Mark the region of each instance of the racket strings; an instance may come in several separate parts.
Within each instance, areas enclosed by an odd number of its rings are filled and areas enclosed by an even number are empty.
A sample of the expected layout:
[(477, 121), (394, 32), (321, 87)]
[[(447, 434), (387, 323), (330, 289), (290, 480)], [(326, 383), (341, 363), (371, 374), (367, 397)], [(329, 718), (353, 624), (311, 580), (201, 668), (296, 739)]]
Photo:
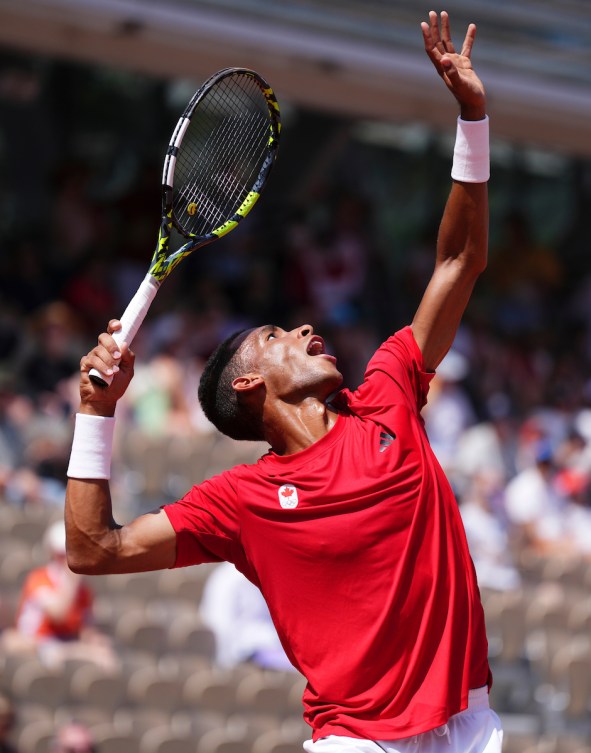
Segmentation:
[(250, 118), (242, 118), (241, 121), (236, 120), (233, 122), (236, 151), (237, 157), (242, 145), (241, 161), (244, 169), (242, 174), (230, 173), (226, 174), (227, 178), (233, 179), (236, 184), (240, 184), (240, 177), (246, 187), (251, 185), (255, 176), (255, 172), (260, 168), (261, 157), (265, 154), (268, 137), (268, 124), (266, 116), (262, 120), (259, 112), (252, 112)]
[(198, 214), (194, 219), (194, 224), (200, 221), (215, 227), (216, 223), (227, 213), (227, 203), (233, 198), (229, 195), (223, 196), (216, 185), (216, 177), (222, 167), (221, 158), (216, 165), (210, 161), (207, 166), (210, 173), (207, 177), (207, 183), (202, 178), (199, 183), (196, 176), (192, 174), (183, 199), (189, 205), (193, 204)]
[[(250, 154), (240, 155), (245, 160), (245, 164), (253, 164), (250, 172), (238, 176), (232, 171), (228, 171), (221, 168), (222, 157), (218, 160), (218, 164), (210, 164), (211, 175), (214, 182), (214, 190), (210, 196), (198, 192), (198, 187), (196, 186), (191, 197), (193, 201), (203, 201), (202, 213), (206, 220), (211, 220), (215, 227), (221, 219), (226, 219), (229, 211), (235, 212), (240, 206), (253, 187), (262, 163), (251, 158), (256, 155), (254, 146)], [(222, 196), (223, 207), (212, 198), (214, 193)], [(244, 133), (243, 122), (235, 124), (238, 132)], [(232, 159), (233, 154), (229, 153), (222, 158)], [(240, 157), (237, 153), (238, 149), (235, 149), (236, 157)]]
[[(220, 140), (225, 142), (227, 146), (225, 153), (220, 149), (216, 150), (217, 162), (210, 159), (207, 167), (209, 171), (208, 177), (210, 182), (209, 188), (214, 190), (208, 195), (199, 190), (203, 187), (197, 184), (189, 194), (189, 200), (196, 201), (200, 200), (205, 203), (201, 208), (201, 212), (207, 219), (209, 209), (211, 214), (211, 219), (214, 223), (228, 213), (228, 208), (238, 208), (246, 196), (254, 181), (253, 173), (257, 165), (253, 165), (253, 171), (243, 176), (238, 176), (232, 171), (224, 170), (225, 162), (232, 163), (239, 157), (238, 153), (240, 145), (238, 140), (240, 133), (244, 133), (244, 118), (232, 124), (227, 121), (225, 129), (221, 129), (218, 135)], [(224, 206), (215, 203), (214, 194), (222, 196)], [(241, 155), (248, 161), (249, 155)], [(228, 148), (228, 145), (234, 145), (233, 149)], [(229, 130), (233, 126), (234, 134)], [(250, 134), (246, 132), (246, 138)]]
[(206, 235), (232, 217), (253, 188), (268, 155), (271, 126), (267, 103), (258, 85), (246, 76), (226, 78), (212, 90), (197, 107), (179, 151), (175, 173), (175, 194), (173, 209), (177, 218), (189, 232), (201, 236)]
[[(188, 198), (194, 201), (200, 199), (204, 204), (199, 212), (216, 225), (216, 221), (225, 216), (229, 210), (238, 208), (248, 193), (260, 168), (255, 157), (257, 152), (264, 144), (257, 144), (252, 140), (260, 123), (260, 113), (255, 113), (248, 119), (243, 117), (226, 119), (216, 134), (218, 144), (208, 144), (209, 158), (204, 166), (207, 170), (206, 181), (209, 192), (205, 192), (203, 182), (194, 184)], [(228, 165), (234, 166), (239, 160), (241, 163), (242, 173), (238, 175), (235, 169), (228, 169)], [(251, 172), (245, 172), (245, 166), (252, 164)], [(250, 152), (244, 148), (252, 143)], [(196, 177), (194, 173), (191, 178), (194, 182)], [(224, 205), (219, 205), (221, 199)]]
[[(230, 149), (231, 137), (227, 128), (219, 131), (217, 140), (220, 144), (209, 144), (209, 157), (201, 166), (200, 170), (207, 170), (207, 174), (201, 175), (194, 169), (189, 177), (188, 182), (182, 196), (181, 204), (185, 202), (189, 205), (193, 204), (194, 209), (199, 211), (198, 218), (212, 229), (219, 225), (222, 219), (227, 219), (228, 214), (239, 207), (248, 192), (248, 181), (242, 180), (233, 173), (235, 160), (240, 156), (237, 147)], [(225, 151), (222, 150), (221, 144), (225, 144)], [(196, 220), (191, 224), (196, 225)], [(236, 129), (238, 134), (238, 125)]]
[[(243, 165), (252, 164), (252, 172), (243, 175), (244, 185), (248, 186), (252, 182), (255, 169), (259, 168), (260, 158), (264, 153), (268, 142), (269, 128), (268, 109), (259, 89), (255, 85), (251, 85), (250, 91), (240, 88), (240, 95), (242, 102), (246, 96), (246, 106), (242, 109), (239, 117), (234, 116), (226, 120), (219, 132), (219, 138), (226, 141), (226, 146), (233, 145), (235, 153), (242, 149), (242, 157)], [(223, 150), (216, 152), (220, 160), (224, 159), (225, 155)], [(229, 173), (230, 176), (234, 175), (235, 183), (239, 186), (239, 182), (234, 173)], [(229, 81), (230, 86), (236, 87), (236, 82)], [(233, 162), (235, 156), (230, 155)]]

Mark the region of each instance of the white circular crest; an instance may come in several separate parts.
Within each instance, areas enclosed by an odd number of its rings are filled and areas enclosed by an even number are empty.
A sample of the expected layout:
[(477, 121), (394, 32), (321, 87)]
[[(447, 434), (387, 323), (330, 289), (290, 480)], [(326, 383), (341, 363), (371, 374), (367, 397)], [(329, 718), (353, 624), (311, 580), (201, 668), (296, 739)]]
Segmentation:
[(286, 484), (281, 486), (278, 492), (278, 496), (281, 507), (285, 509), (292, 509), (298, 506), (298, 495), (296, 487), (290, 484)]

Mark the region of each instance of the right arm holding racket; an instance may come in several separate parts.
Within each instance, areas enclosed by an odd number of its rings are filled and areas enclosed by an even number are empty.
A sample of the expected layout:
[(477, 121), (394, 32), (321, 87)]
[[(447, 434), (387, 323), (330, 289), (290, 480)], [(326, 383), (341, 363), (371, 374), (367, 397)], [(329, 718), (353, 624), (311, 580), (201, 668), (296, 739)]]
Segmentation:
[[(229, 68), (212, 75), (194, 95), (175, 127), (165, 156), (162, 183), (162, 214), (157, 244), (148, 273), (120, 319), (110, 321), (107, 332), (100, 334), (97, 346), (81, 360), (80, 403), (68, 473), (65, 514), (69, 565), (73, 570), (86, 573), (133, 572), (166, 568), (174, 564), (176, 554), (175, 533), (163, 511), (141, 516), (127, 526), (118, 526), (113, 519), (109, 483), (111, 446), (116, 403), (126, 390), (133, 375), (134, 358), (130, 346), (160, 286), (171, 271), (194, 250), (217, 240), (233, 230), (255, 205), (266, 182), (276, 157), (281, 127), (278, 103), (270, 86), (254, 70)], [(187, 242), (169, 255), (169, 241), (173, 227)]]

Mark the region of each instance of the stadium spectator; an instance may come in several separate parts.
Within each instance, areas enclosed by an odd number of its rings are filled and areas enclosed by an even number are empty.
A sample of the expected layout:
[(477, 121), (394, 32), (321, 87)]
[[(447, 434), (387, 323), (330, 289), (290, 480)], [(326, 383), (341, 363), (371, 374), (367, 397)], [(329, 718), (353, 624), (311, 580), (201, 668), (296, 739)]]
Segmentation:
[(36, 401), (32, 396), (12, 390), (0, 390), (0, 487), (9, 502), (18, 506), (35, 505), (62, 505), (65, 491), (64, 477), (71, 431), (63, 415), (57, 415), (49, 406), (52, 401), (47, 401), (41, 410), (42, 396), (38, 395)]
[(504, 487), (509, 479), (515, 475), (515, 458), (517, 442), (517, 422), (512, 414), (508, 398), (503, 394), (493, 394), (482, 407), (488, 415), (486, 419), (464, 429), (458, 439), (453, 459), (453, 478), (455, 487), (462, 496), (465, 488), (470, 485), (472, 479), (482, 474), (493, 474)]
[(282, 647), (265, 601), (259, 589), (251, 583), (230, 563), (220, 563), (213, 571), (206, 582), (200, 606), (200, 613), (206, 625), (213, 631), (216, 641), (216, 662), (222, 667), (233, 667), (245, 662), (249, 662), (264, 669), (283, 670), (293, 670), (293, 666), (289, 661)]
[(465, 528), (471, 555), (474, 563), (480, 587), (502, 591), (516, 589), (522, 581), (511, 554), (511, 530), (500, 512), (502, 507), (503, 477), (491, 469), (474, 474), (469, 486), (463, 494), (460, 506), (460, 510)]
[(491, 250), (488, 281), (499, 294), (498, 322), (509, 333), (532, 333), (545, 327), (554, 310), (554, 297), (561, 287), (565, 276), (564, 263), (553, 249), (537, 244), (533, 235), (530, 221), (525, 211), (520, 208), (513, 208), (504, 219), (501, 243)]
[(36, 653), (47, 666), (60, 667), (67, 659), (82, 659), (94, 662), (108, 669), (116, 667), (118, 662), (109, 639), (92, 626), (93, 593), (82, 577), (70, 571), (66, 559), (65, 525), (59, 521), (50, 526), (43, 539), (50, 559), (46, 565), (32, 571), (27, 577), (23, 586), (14, 629), (5, 631), (3, 638), (3, 648), (10, 653)]
[(469, 369), (469, 360), (460, 352), (452, 348), (440, 364), (430, 389), (433, 393), (424, 412), (425, 424), (433, 450), (446, 472), (453, 478), (458, 444), (463, 433), (476, 422), (476, 416), (470, 399), (463, 385), (463, 380), (467, 377)]
[(70, 378), (77, 368), (76, 349), (81, 343), (79, 318), (72, 307), (65, 302), (55, 300), (35, 312), (31, 319), (29, 352), (25, 358), (20, 372), (26, 388), (32, 396), (48, 399), (57, 399), (57, 391), (61, 383)]
[(565, 531), (565, 540), (562, 547), (558, 550), (558, 554), (568, 552), (591, 560), (591, 477), (588, 471), (583, 471), (576, 468), (564, 468), (557, 473), (556, 482), (557, 489), (565, 499), (564, 525)]
[(519, 536), (522, 547), (530, 547), (539, 552), (547, 554), (565, 546), (565, 499), (558, 491), (555, 482), (556, 470), (552, 446), (548, 440), (542, 439), (533, 446), (533, 463), (519, 472), (507, 485), (505, 492), (505, 507), (508, 517)]

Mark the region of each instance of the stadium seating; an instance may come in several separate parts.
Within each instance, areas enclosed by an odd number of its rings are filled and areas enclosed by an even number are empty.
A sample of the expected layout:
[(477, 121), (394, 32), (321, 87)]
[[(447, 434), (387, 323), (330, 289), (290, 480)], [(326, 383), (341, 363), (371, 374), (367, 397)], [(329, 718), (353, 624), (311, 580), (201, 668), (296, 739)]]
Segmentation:
[[(0, 653), (1, 681), (15, 697), (19, 713), (15, 735), (20, 753), (47, 753), (49, 742), (57, 726), (78, 718), (96, 734), (97, 753), (301, 753), (301, 743), (311, 732), (302, 719), (301, 696), (305, 682), (299, 673), (264, 671), (248, 664), (226, 671), (214, 666), (214, 639), (195, 611), (206, 579), (214, 565), (131, 576), (102, 576), (89, 582), (96, 587), (96, 623), (113, 637), (121, 663), (120, 671), (108, 672), (87, 661), (70, 660), (59, 670), (46, 668), (36, 656)], [(571, 558), (548, 560), (530, 553), (520, 559), (523, 588), (510, 592), (483, 591), (494, 680), (491, 698), (505, 725), (505, 753), (591, 753), (591, 600), (589, 596), (589, 563)], [(6, 625), (14, 616), (20, 585), (32, 561), (41, 561), (28, 539), (33, 526), (16, 524), (30, 514), (3, 505), (0, 526), (0, 603), (7, 610)]]

